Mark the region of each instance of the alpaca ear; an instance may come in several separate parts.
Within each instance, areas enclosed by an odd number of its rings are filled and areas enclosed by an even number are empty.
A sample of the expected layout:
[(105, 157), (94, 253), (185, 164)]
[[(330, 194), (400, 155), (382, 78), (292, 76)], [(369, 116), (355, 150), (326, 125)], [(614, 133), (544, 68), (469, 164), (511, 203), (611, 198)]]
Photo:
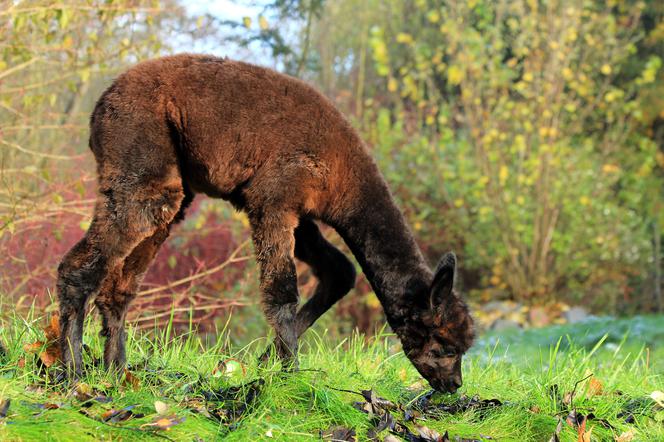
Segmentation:
[(456, 268), (456, 255), (452, 252), (448, 252), (441, 259), (436, 269), (430, 291), (430, 304), (432, 309), (445, 304), (454, 297), (452, 292), (454, 284)]

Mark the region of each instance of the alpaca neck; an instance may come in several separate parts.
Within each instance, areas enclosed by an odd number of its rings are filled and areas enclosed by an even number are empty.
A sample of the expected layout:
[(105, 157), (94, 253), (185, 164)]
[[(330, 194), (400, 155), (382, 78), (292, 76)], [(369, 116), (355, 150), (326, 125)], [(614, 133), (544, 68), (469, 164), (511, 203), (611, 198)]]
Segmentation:
[(383, 307), (388, 321), (393, 330), (399, 330), (412, 314), (428, 305), (428, 293), (433, 274), (427, 265), (403, 216), (391, 196), (386, 184), (372, 162), (372, 171), (364, 176), (361, 195), (354, 200), (352, 209), (346, 219), (338, 227), (339, 232), (355, 256)]

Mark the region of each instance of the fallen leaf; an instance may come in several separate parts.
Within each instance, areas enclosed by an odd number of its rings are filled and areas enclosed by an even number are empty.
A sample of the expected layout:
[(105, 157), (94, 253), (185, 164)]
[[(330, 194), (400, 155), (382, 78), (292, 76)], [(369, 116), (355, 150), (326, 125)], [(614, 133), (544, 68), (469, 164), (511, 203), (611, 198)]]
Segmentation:
[(265, 436), (271, 438), (273, 437), (272, 430), (273, 429), (268, 429), (265, 434)]
[(634, 429), (630, 429), (630, 430), (623, 432), (618, 436), (615, 437), (615, 441), (618, 442), (631, 442), (634, 438), (636, 434)]
[(603, 386), (602, 382), (595, 377), (594, 376), (590, 378), (588, 386), (588, 395), (592, 397), (592, 396), (596, 396), (604, 394), (603, 393)]
[(90, 400), (92, 397), (93, 392), (92, 388), (88, 384), (82, 383), (77, 383), (75, 387), (73, 392), (73, 396), (77, 399), (83, 402)]
[(7, 416), (11, 401), (10, 399), (3, 399), (5, 400), (0, 400), (0, 418), (4, 418)]
[(349, 428), (341, 427), (336, 427), (327, 431), (332, 433), (328, 436), (326, 436), (326, 440), (337, 442), (356, 442), (356, 434), (354, 430)]
[(24, 344), (23, 349), (29, 353), (36, 353), (43, 349), (39, 354), (39, 358), (43, 365), (48, 368), (55, 364), (60, 359), (59, 332), (59, 320), (57, 315), (53, 315), (50, 319), (49, 325), (44, 328), (46, 342), (38, 341), (32, 343)]
[(140, 388), (140, 380), (127, 369), (125, 368), (124, 370), (125, 376), (123, 384), (130, 387), (135, 391), (138, 391)]
[(654, 400), (657, 404), (659, 407), (664, 408), (664, 392), (658, 391), (654, 391), (650, 394), (650, 398)]
[(17, 362), (17, 366), (20, 368), (24, 368), (25, 366), (26, 361), (24, 357), (21, 357)]
[(549, 442), (560, 442), (560, 440), (559, 435), (562, 430), (563, 424), (563, 420), (559, 418), (558, 423), (555, 429), (554, 433), (549, 440)]
[(140, 428), (149, 428), (149, 427), (160, 430), (168, 430), (172, 427), (181, 423), (185, 420), (185, 417), (178, 418), (174, 416), (169, 417), (163, 417), (156, 420), (154, 422), (141, 425)]
[(50, 367), (56, 363), (60, 358), (61, 353), (60, 352), (60, 348), (56, 341), (49, 343), (44, 351), (40, 353), (39, 357), (41, 361), (46, 367)]
[(441, 435), (436, 431), (425, 426), (416, 426), (417, 430), (419, 434), (419, 436), (427, 442), (432, 441), (436, 442), (442, 439)]
[(168, 405), (163, 402), (159, 401), (155, 401), (154, 404), (155, 409), (158, 415), (163, 415), (167, 414), (169, 408)]
[(586, 431), (585, 428), (585, 422), (584, 420), (583, 428), (579, 427), (578, 432), (578, 442), (591, 442), (591, 435), (593, 427)]
[(102, 414), (101, 419), (105, 422), (116, 423), (125, 421), (133, 417), (142, 417), (141, 413), (135, 415), (131, 410), (137, 405), (132, 405), (119, 409), (113, 409), (109, 410)]
[(55, 314), (51, 316), (49, 325), (44, 328), (45, 335), (48, 342), (58, 341), (60, 332), (59, 321), (59, 315)]
[(33, 343), (27, 343), (23, 345), (23, 350), (28, 353), (36, 353), (44, 346), (44, 342), (40, 341), (37, 341)]

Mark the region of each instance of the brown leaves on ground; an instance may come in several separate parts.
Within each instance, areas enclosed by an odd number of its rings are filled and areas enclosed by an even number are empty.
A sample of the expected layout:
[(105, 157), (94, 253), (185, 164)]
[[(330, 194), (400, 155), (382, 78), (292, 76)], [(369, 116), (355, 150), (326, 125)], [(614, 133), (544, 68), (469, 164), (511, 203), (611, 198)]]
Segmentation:
[(11, 401), (10, 399), (3, 399), (5, 400), (0, 400), (0, 418), (4, 418), (7, 416)]
[(59, 319), (57, 315), (52, 315), (49, 324), (43, 329), (45, 334), (45, 341), (38, 341), (26, 344), (22, 348), (28, 353), (38, 353), (39, 359), (46, 368), (50, 367), (61, 359), (61, 355), (59, 343)]
[(203, 402), (200, 397), (190, 398), (185, 401), (187, 408), (195, 412), (216, 420), (223, 424), (232, 426), (237, 422), (252, 405), (258, 397), (262, 387), (266, 382), (260, 378), (242, 385), (222, 388), (214, 390), (206, 390), (198, 392), (203, 398)]
[[(419, 398), (412, 407), (403, 407), (379, 396), (372, 390), (363, 390), (359, 392), (340, 390), (361, 395), (365, 402), (354, 402), (353, 407), (368, 414), (374, 426), (367, 434), (369, 440), (379, 440), (378, 434), (387, 430), (394, 436), (398, 436), (410, 442), (443, 442), (450, 441), (448, 433), (442, 435), (435, 430), (415, 422), (422, 416), (434, 416), (441, 413), (458, 413), (470, 410), (483, 410), (502, 405), (502, 402), (496, 399), (486, 400), (480, 400), (477, 396), (471, 397), (463, 395), (453, 402), (448, 404), (435, 404), (430, 401), (435, 391), (430, 391)], [(457, 437), (454, 439), (461, 442), (471, 442), (481, 440), (473, 438), (469, 439)], [(415, 433), (409, 427), (409, 423), (415, 427)], [(491, 438), (488, 436), (480, 436), (484, 439)]]
[(334, 442), (356, 442), (356, 434), (355, 430), (349, 428), (336, 426), (329, 429), (325, 432), (321, 432), (321, 438), (327, 441)]
[(167, 417), (158, 417), (151, 423), (144, 424), (140, 426), (141, 429), (168, 430), (172, 427), (181, 423), (185, 420), (185, 417), (178, 417), (174, 415)]
[(125, 367), (124, 372), (124, 378), (123, 385), (127, 387), (129, 387), (135, 391), (141, 390), (140, 389), (140, 381), (138, 377), (137, 377), (127, 369)]

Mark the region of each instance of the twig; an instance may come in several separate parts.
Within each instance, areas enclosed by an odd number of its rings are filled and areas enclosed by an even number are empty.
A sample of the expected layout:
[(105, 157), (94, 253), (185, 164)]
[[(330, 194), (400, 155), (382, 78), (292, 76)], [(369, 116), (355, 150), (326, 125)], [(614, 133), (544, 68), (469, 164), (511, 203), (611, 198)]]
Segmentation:
[(227, 260), (217, 266), (202, 272), (186, 277), (163, 286), (157, 287), (152, 289), (144, 290), (138, 293), (139, 296), (142, 296), (160, 292), (204, 277), (217, 272), (234, 263), (246, 261), (252, 257), (250, 256), (245, 256), (236, 258), (237, 254), (249, 243), (249, 240), (245, 240), (239, 247), (235, 249)]

